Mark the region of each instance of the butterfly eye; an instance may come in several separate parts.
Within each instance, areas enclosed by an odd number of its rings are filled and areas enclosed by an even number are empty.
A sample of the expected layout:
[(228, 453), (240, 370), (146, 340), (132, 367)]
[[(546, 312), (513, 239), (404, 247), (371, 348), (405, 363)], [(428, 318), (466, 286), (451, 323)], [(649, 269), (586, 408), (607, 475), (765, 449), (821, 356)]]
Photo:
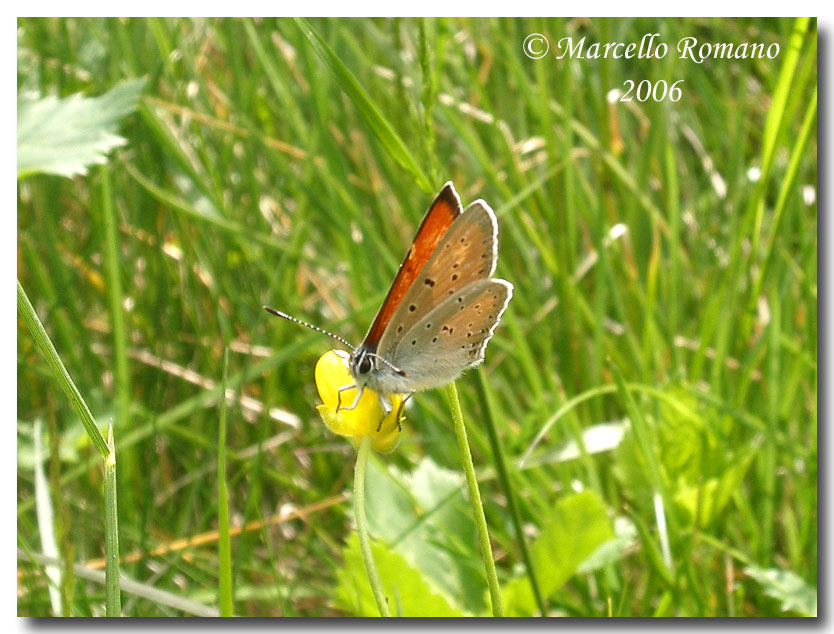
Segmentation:
[(363, 375), (368, 373), (371, 369), (371, 362), (368, 357), (364, 357), (360, 362), (357, 369), (358, 373)]

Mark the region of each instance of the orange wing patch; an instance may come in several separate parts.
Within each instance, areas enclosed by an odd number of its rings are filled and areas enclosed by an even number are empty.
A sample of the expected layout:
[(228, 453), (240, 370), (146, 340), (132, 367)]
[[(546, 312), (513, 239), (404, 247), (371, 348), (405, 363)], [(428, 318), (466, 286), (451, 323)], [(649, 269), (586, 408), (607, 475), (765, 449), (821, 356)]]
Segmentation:
[(454, 220), (462, 211), (460, 201), (451, 183), (447, 183), (435, 199), (425, 217), (381, 307), (363, 343), (367, 347), (373, 347), (378, 343), (391, 318), (406, 292), (425, 265)]

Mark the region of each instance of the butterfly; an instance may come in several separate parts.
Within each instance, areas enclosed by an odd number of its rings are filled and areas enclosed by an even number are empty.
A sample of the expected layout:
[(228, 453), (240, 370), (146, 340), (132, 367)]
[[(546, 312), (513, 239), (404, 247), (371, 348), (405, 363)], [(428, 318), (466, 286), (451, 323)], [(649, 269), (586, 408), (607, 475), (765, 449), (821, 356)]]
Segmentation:
[[(354, 383), (339, 388), (339, 409), (355, 409), (366, 387), (378, 393), (385, 417), (393, 410), (388, 394), (403, 394), (409, 396), (415, 392), (440, 387), (458, 378), (465, 369), (478, 365), (483, 361), (486, 348), (513, 294), (513, 285), (506, 280), (493, 278), (498, 256), (498, 229), (495, 213), (484, 200), (476, 200), (464, 209), (452, 183), (448, 181), (431, 204), (402, 263), (386, 297), (362, 343), (355, 347), (340, 337), (269, 307), (264, 307), (268, 312), (331, 336), (352, 349), (347, 366)], [(341, 392), (356, 388), (356, 396), (351, 406), (341, 406)]]

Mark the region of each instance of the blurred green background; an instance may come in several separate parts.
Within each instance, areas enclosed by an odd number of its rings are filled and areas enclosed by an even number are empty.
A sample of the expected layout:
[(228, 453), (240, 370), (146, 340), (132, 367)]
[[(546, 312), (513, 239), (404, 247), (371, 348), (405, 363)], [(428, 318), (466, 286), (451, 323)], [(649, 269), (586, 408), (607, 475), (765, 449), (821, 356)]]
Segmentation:
[[(453, 180), (465, 204), (484, 197), (500, 217), (500, 257), (496, 275), (514, 283), (515, 295), (480, 367), (458, 381), (508, 614), (586, 616), (766, 616), (815, 614), (817, 579), (817, 264), (816, 21), (782, 19), (312, 19), (18, 19), (18, 99), (142, 91), (113, 126), (126, 142), (85, 175), (27, 172), (18, 179), (18, 277), (102, 430), (112, 420), (118, 457), (119, 533), (123, 572), (140, 584), (211, 606), (217, 605), (217, 439), (224, 350), (228, 348), (228, 482), (232, 525), (246, 527), (231, 540), (236, 615), (317, 616), (374, 614), (352, 532), (350, 494), (354, 448), (328, 432), (317, 416), (313, 366), (332, 341), (265, 314), (267, 303), (359, 343), (383, 298), (426, 208), (445, 180)], [(103, 587), (78, 576), (66, 563), (101, 567), (104, 517), (100, 460), (21, 319), (18, 326), (18, 614), (103, 614)], [(398, 451), (374, 459), (367, 490), (381, 576), (393, 589), (392, 611), (404, 614), (489, 614), (483, 577), (445, 396), (437, 390), (412, 398)], [(564, 36), (594, 42), (637, 42), (649, 32), (670, 46), (664, 59), (556, 59), (555, 43)], [(702, 42), (779, 44), (777, 58), (680, 60), (674, 45), (690, 35)], [(680, 99), (617, 101), (626, 80), (679, 83)], [(180, 615), (187, 610), (124, 590), (121, 605), (126, 616)], [(44, 534), (51, 534), (65, 568), (54, 597), (35, 553), (43, 552)], [(39, 128), (57, 158), (68, 151), (60, 136), (80, 121), (55, 116)], [(552, 49), (542, 60), (525, 57), (522, 43), (531, 32), (547, 36)], [(47, 485), (35, 487), (36, 428)], [(40, 495), (55, 508), (50, 522), (35, 514)]]

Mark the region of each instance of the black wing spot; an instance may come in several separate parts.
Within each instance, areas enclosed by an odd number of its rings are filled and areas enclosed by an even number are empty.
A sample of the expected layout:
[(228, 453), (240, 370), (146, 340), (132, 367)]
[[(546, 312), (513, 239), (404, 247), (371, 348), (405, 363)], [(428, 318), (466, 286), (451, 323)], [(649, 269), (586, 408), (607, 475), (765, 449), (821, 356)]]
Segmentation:
[(429, 329), (430, 329), (432, 325), (431, 323), (427, 323), (427, 324), (426, 328)]
[(412, 346), (416, 345), (416, 339), (414, 340), (412, 340), (411, 344)]
[(432, 343), (436, 343), (438, 338), (435, 336), (434, 338), (433, 336)]
[(430, 287), (434, 287), (435, 285), (435, 281), (429, 278), (426, 278), (424, 281), (425, 284)]
[(401, 325), (400, 324), (397, 328), (397, 333), (399, 333), (403, 330), (403, 326)]
[(412, 312), (414, 312), (416, 309), (416, 305), (412, 304), (409, 307), (409, 311)]

